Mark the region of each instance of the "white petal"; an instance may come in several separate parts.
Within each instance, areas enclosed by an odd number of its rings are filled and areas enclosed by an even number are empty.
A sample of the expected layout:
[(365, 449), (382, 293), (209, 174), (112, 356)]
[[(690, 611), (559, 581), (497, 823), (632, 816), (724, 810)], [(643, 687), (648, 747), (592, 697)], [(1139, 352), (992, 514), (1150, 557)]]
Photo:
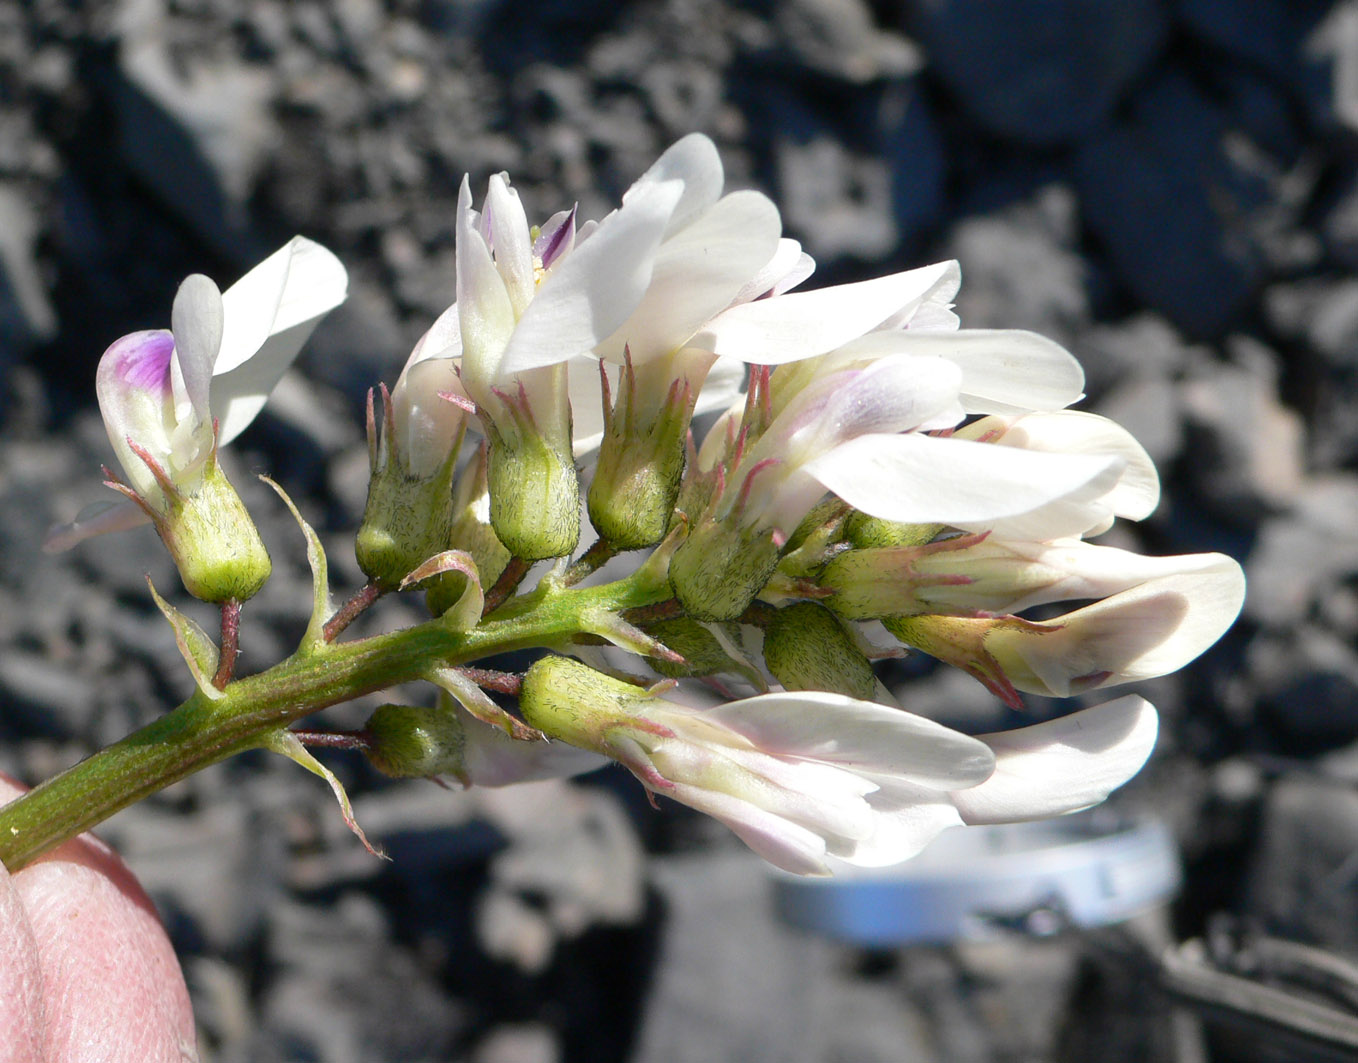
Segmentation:
[(624, 324), (596, 348), (596, 355), (621, 363), (625, 347), (636, 364), (665, 355), (683, 346), (696, 331), (731, 302), (743, 284), (772, 258), (777, 246), (781, 224), (776, 206), (759, 192), (743, 191), (726, 196), (660, 245), (649, 285), (642, 300)]
[(845, 345), (834, 357), (838, 358), (899, 355), (935, 356), (954, 362), (962, 371), (962, 399), (968, 413), (1021, 413), (1033, 410), (1060, 410), (1083, 397), (1084, 373), (1073, 356), (1057, 343), (1031, 332), (1012, 330), (966, 330), (947, 332), (905, 330), (873, 332)]
[(200, 422), (211, 423), (209, 396), (214, 364), (222, 341), (224, 313), (222, 296), (214, 283), (204, 275), (193, 273), (182, 282), (176, 294), (172, 309), (171, 330), (175, 338), (175, 355), (171, 363), (172, 380), (183, 388), (183, 396)]
[(1107, 457), (1024, 452), (973, 442), (920, 435), (873, 435), (858, 437), (807, 463), (802, 468), (854, 507), (880, 518), (909, 523), (946, 523), (960, 526), (1029, 514), (1055, 513), (1051, 523), (1070, 523), (1060, 502), (1076, 507), (1088, 499), (1101, 497), (1119, 474), (1120, 461)]
[(407, 362), (406, 369), (421, 361), (436, 358), (460, 359), (462, 351), (460, 316), (457, 305), (453, 304), (443, 312), (425, 334), (417, 341)]
[(724, 173), (719, 154), (713, 142), (703, 134), (693, 133), (682, 138), (663, 153), (660, 157), (623, 195), (623, 206), (629, 205), (636, 199), (651, 196), (658, 185), (677, 185), (682, 188), (682, 195), (676, 201), (664, 235), (676, 232), (689, 224), (696, 215), (718, 201), (724, 182)]
[(1008, 654), (1020, 659), (1040, 681), (1035, 686), (1014, 676), (1015, 686), (1032, 692), (1058, 696), (1157, 677), (1178, 670), (1214, 644), (1235, 621), (1244, 602), (1245, 580), (1240, 567), (1232, 562), (1215, 569), (1160, 578), (1042, 624), (1037, 631), (996, 630), (985, 644), (1003, 663)]
[(897, 330), (956, 331), (960, 326), (960, 321), (953, 309), (953, 300), (959, 291), (961, 283), (960, 265), (955, 260), (945, 264), (948, 268), (918, 302), (909, 305), (877, 327), (883, 330)]
[(504, 174), (493, 174), (489, 180), (484, 210), (489, 223), (494, 260), (504, 282), (516, 315), (521, 315), (534, 294), (535, 281), (531, 239), (526, 215), (517, 191), (510, 186)]
[(732, 304), (739, 305), (761, 297), (779, 295), (794, 288), (811, 276), (814, 271), (814, 259), (803, 251), (799, 241), (784, 237), (779, 239), (774, 255), (736, 294)]
[(211, 390), (212, 411), (219, 423), (218, 444), (229, 443), (252, 422), (322, 317), (345, 300), (347, 292), (347, 272), (337, 258), (323, 246), (301, 237), (296, 237), (223, 293), (224, 331)]
[(579, 458), (600, 447), (604, 431), (604, 420), (600, 368), (608, 375), (611, 395), (617, 396), (619, 367), (608, 363), (602, 363), (591, 354), (574, 357), (568, 364), (569, 380), (568, 384), (572, 417), (572, 445), (574, 457)]
[(448, 458), (468, 416), (463, 409), (438, 395), (452, 390), (457, 380), (450, 359), (423, 360), (407, 368), (392, 395), (396, 431), (400, 433), (399, 446), (411, 474), (421, 478), (433, 475)]
[(956, 787), (963, 778), (977, 783), (994, 769), (988, 748), (974, 739), (932, 721), (898, 709), (826, 692), (805, 691), (767, 694), (728, 703), (704, 711), (703, 716), (725, 726), (749, 740), (756, 748), (776, 755), (812, 759), (859, 773), (907, 779), (921, 784)]
[(1154, 463), (1145, 450), (1126, 429), (1107, 418), (1083, 411), (1063, 410), (1025, 414), (1007, 423), (997, 418), (985, 418), (958, 433), (973, 438), (987, 432), (1000, 432), (996, 442), (1000, 445), (1048, 452), (1116, 455), (1125, 463), (1121, 478), (1105, 499), (1106, 506), (1115, 515), (1135, 520), (1145, 519), (1159, 502), (1160, 486)]
[[(891, 805), (877, 813), (874, 818), (875, 833), (839, 858), (850, 864), (863, 867), (883, 867), (900, 863), (916, 855), (947, 828), (962, 825), (963, 819), (945, 792), (924, 787), (914, 787), (912, 792), (902, 785), (894, 788), (890, 795), (883, 794), (882, 802)], [(878, 795), (872, 795), (868, 800), (873, 804)]]
[(503, 367), (504, 352), (516, 325), (514, 310), (502, 277), (496, 268), (491, 252), (477, 226), (477, 217), (471, 206), (469, 181), (464, 177), (459, 196), (455, 255), (457, 271), (456, 288), (463, 348), (463, 375), (466, 385), (476, 394), (503, 383), (508, 376)]
[(589, 351), (621, 326), (639, 303), (651, 279), (653, 264), (662, 234), (684, 189), (677, 181), (655, 183), (627, 199), (622, 208), (605, 218), (589, 239), (580, 244), (541, 282), (505, 349), (500, 373), (513, 376), (531, 368), (557, 364)]
[(753, 363), (775, 365), (829, 352), (922, 303), (954, 266), (947, 262), (875, 279), (807, 292), (794, 292), (733, 307), (725, 311), (693, 338), (692, 345)]
[[(717, 410), (724, 410), (740, 397), (745, 383), (745, 363), (735, 359), (718, 358), (710, 369), (697, 399), (694, 410), (694, 417)], [(708, 352), (703, 352), (705, 358)]]
[[(312, 325), (346, 299), (348, 280), (343, 263), (325, 247), (298, 235), (235, 282), (222, 295), (225, 313), (224, 332), (214, 371), (220, 376), (256, 356), (270, 336), (308, 323)], [(281, 356), (281, 350), (270, 349), (270, 356)]]
[(1139, 772), (1155, 746), (1159, 722), (1155, 709), (1141, 697), (1131, 695), (1060, 718), (1007, 732), (980, 736), (996, 753), (997, 766), (994, 774), (979, 786), (950, 794), (964, 821), (970, 824), (1012, 822), (1061, 815), (1097, 804)]
[(1011, 604), (1005, 611), (1018, 612), (1038, 604), (1075, 599), (1100, 599), (1124, 592), (1152, 580), (1189, 574), (1217, 575), (1229, 579), (1240, 570), (1238, 563), (1226, 555), (1211, 553), (1157, 557), (1071, 540), (1045, 544), (1041, 563), (1060, 567), (1068, 573), (1067, 578), (1044, 591), (1030, 595)]

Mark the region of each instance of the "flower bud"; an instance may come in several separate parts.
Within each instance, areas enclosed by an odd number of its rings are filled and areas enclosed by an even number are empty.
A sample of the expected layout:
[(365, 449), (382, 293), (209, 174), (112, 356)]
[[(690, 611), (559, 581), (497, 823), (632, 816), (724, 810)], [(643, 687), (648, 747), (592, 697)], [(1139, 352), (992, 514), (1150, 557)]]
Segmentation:
[(517, 432), (511, 436), (492, 437), (489, 448), (487, 478), (490, 500), (490, 522), (499, 540), (515, 556), (529, 561), (568, 555), (573, 551), (579, 540), (579, 483), (569, 446), (562, 449), (543, 436)]
[(754, 600), (776, 569), (780, 553), (772, 530), (767, 527), (756, 529), (729, 523), (706, 522), (699, 524), (679, 546), (670, 562), (669, 573), (674, 592), (690, 615), (700, 620), (731, 620), (740, 616)]
[(658, 404), (651, 395), (637, 395), (639, 377), (644, 386), (653, 374), (636, 371), (629, 362), (620, 377), (620, 394), (609, 415), (601, 444), (596, 471), (588, 493), (589, 517), (602, 539), (619, 551), (643, 548), (661, 542), (669, 529), (685, 466), (685, 438), (693, 406), (693, 394), (677, 380)]
[(524, 676), (519, 696), (520, 712), (525, 722), (548, 735), (580, 748), (601, 752), (607, 750), (607, 733), (613, 726), (636, 717), (645, 703), (654, 700), (644, 689), (600, 673), (571, 658), (553, 655), (536, 661)]
[(425, 478), (410, 475), (396, 462), (386, 462), (373, 470), (363, 519), (356, 537), (355, 550), (360, 569), (377, 585), (388, 589), (399, 586), (404, 577), (429, 558), (447, 548), (453, 513), (451, 482), (454, 462), (450, 459), (435, 475)]
[[(671, 678), (704, 677), (722, 674), (738, 674), (762, 689), (767, 685), (765, 679), (749, 661), (739, 655), (739, 627), (733, 624), (707, 625), (688, 617), (676, 617), (645, 626), (646, 633), (683, 657), (682, 663), (651, 657), (648, 663), (661, 675)], [(719, 628), (722, 638), (713, 632), (713, 626)]]
[(388, 703), (377, 707), (364, 728), (368, 742), (365, 752), (373, 766), (386, 775), (397, 778), (423, 778), (443, 774), (461, 775), (466, 734), (456, 714), (446, 709)]
[[(453, 514), (446, 546), (469, 554), (476, 565), (483, 587), (493, 586), (512, 556), (498, 538), (489, 521), (489, 500), (487, 484), (487, 452), (483, 445), (457, 479), (453, 492)], [(426, 603), (431, 613), (441, 615), (460, 600), (466, 584), (466, 577), (462, 572), (448, 571), (427, 582)]]
[(450, 775), (465, 786), (502, 786), (542, 779), (568, 777), (595, 769), (605, 763), (599, 756), (565, 744), (513, 738), (498, 727), (479, 720), (446, 696), (434, 707), (388, 704), (378, 707), (365, 727), (368, 759), (384, 774), (400, 778)]
[(829, 691), (866, 701), (872, 700), (876, 694), (877, 680), (870, 664), (842, 623), (828, 609), (811, 602), (802, 602), (776, 611), (765, 632), (763, 651), (766, 665), (773, 676), (788, 690), (816, 690)]
[(909, 524), (887, 520), (854, 510), (845, 524), (845, 537), (856, 549), (923, 545), (932, 541), (946, 526), (937, 524)]
[(206, 602), (244, 601), (256, 595), (271, 575), (271, 559), (241, 498), (218, 465), (215, 454), (205, 462), (199, 482), (191, 491), (165, 490), (166, 510), (151, 517), (175, 562), (187, 591)]

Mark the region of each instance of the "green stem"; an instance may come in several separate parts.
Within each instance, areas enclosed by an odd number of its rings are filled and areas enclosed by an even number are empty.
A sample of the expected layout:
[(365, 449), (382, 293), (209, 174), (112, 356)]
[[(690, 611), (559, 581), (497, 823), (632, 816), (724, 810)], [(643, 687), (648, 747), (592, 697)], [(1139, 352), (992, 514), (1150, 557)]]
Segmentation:
[(565, 589), (548, 584), (510, 604), (498, 618), (461, 633), (437, 619), (403, 630), (352, 642), (310, 644), (268, 671), (230, 683), (217, 699), (199, 692), (165, 716), (77, 764), (0, 809), (0, 861), (12, 872), (131, 804), (195, 772), (245, 750), (259, 747), (291, 724), (326, 707), (425, 676), (433, 666), (458, 666), (495, 654), (521, 649), (564, 644), (584, 629), (584, 619), (602, 609), (615, 612), (650, 605), (669, 596), (669, 587), (644, 567), (625, 580), (595, 588)]

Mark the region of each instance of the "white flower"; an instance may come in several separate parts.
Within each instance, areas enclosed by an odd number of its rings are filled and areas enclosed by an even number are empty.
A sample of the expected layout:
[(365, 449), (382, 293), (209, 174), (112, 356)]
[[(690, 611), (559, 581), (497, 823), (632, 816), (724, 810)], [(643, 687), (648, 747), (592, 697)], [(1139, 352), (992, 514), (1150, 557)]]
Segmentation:
[[(186, 279), (175, 298), (170, 329), (139, 332), (119, 339), (106, 350), (97, 373), (97, 393), (109, 438), (132, 488), (152, 513), (166, 512), (166, 488), (192, 492), (216, 447), (234, 440), (257, 416), (271, 392), (321, 318), (345, 299), (348, 278), (340, 261), (324, 247), (297, 236), (221, 294), (210, 279), (197, 274)], [(103, 509), (99, 516), (53, 531), (46, 545), (49, 550), (65, 549), (94, 534), (142, 523), (151, 518), (129, 504)]]
[(1040, 623), (1015, 617), (985, 618), (927, 615), (884, 618), (885, 628), (904, 642), (963, 669), (1012, 705), (1021, 705), (1017, 690), (1050, 697), (1067, 697), (1107, 687), (1154, 678), (1176, 671), (1211, 647), (1235, 621), (1244, 602), (1245, 580), (1238, 563), (1220, 555), (1201, 555), (1202, 566), (1184, 565), (1184, 570), (1144, 581), (1095, 603)]
[(817, 583), (836, 592), (826, 603), (843, 616), (858, 620), (923, 613), (1014, 614), (1039, 605), (1063, 601), (1101, 599), (1131, 589), (1151, 580), (1195, 572), (1237, 573), (1239, 564), (1220, 553), (1150, 557), (1117, 548), (1098, 546), (1074, 538), (1040, 542), (1012, 540), (986, 534), (960, 536), (923, 545), (847, 550), (830, 559)]
[(668, 796), (721, 820), (766, 861), (797, 874), (828, 874), (832, 858), (873, 866), (906, 860), (949, 825), (1048, 817), (1096, 804), (1140, 769), (1155, 743), (1156, 715), (1146, 701), (1133, 696), (1036, 727), (974, 738), (896, 708), (825, 692), (774, 693), (703, 709), (676, 704), (594, 672), (575, 661), (557, 657), (538, 662), (526, 675), (520, 702), (526, 719), (549, 734), (619, 760), (653, 793)]

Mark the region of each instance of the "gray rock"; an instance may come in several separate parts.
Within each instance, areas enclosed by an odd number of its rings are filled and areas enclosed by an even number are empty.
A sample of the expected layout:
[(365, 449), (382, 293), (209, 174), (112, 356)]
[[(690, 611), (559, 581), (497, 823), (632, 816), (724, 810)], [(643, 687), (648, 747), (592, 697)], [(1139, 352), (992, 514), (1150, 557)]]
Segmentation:
[(1263, 259), (1257, 236), (1243, 221), (1270, 201), (1272, 193), (1259, 176), (1238, 165), (1223, 149), (1227, 127), (1222, 113), (1186, 77), (1168, 74), (1137, 97), (1128, 120), (1105, 129), (1082, 144), (1075, 157), (1075, 179), (1085, 220), (1105, 245), (1115, 270), (1131, 290), (1193, 336), (1216, 336), (1240, 315), (1263, 279)]
[(655, 862), (654, 878), (667, 910), (661, 947), (665, 959), (647, 1001), (635, 1056), (636, 1063), (710, 1063), (715, 1060), (741, 1060), (745, 1063), (789, 1063), (823, 1058), (819, 1046), (822, 993), (832, 953), (827, 943), (791, 934), (774, 920), (768, 872), (762, 862), (746, 851), (730, 848), (712, 853), (675, 856)]
[(1183, 386), (1182, 395), (1187, 421), (1194, 433), (1189, 439), (1193, 460), (1190, 472), (1202, 500), (1240, 521), (1289, 505), (1300, 496), (1304, 484), (1303, 427), (1298, 415), (1280, 402), (1269, 376), (1268, 354), (1257, 344), (1240, 350), (1252, 354), (1253, 367), (1236, 366), (1200, 367)]
[(1168, 25), (1161, 5), (1153, 0), (1140, 0), (1111, 4), (1095, 0), (1049, 0), (1043, 3), (1007, 0), (931, 0), (917, 6), (916, 30), (925, 45), (931, 69), (958, 97), (976, 122), (984, 128), (1025, 143), (1044, 146), (1074, 142), (1095, 130), (1107, 117), (1132, 82), (1160, 50)]
[(1076, 202), (1069, 188), (1055, 184), (1041, 189), (1029, 200), (1013, 204), (992, 213), (964, 219), (955, 226), (946, 245), (946, 256), (960, 260), (963, 278), (956, 308), (965, 328), (1027, 328), (1067, 343), (1076, 329), (1088, 322), (1089, 306), (1084, 286), (1085, 267), (1073, 247), (1077, 225)]
[(1313, 610), (1317, 599), (1344, 586), (1358, 570), (1358, 487), (1348, 477), (1328, 477), (1309, 480), (1292, 510), (1264, 522), (1245, 568), (1250, 589), (1245, 608), (1246, 615), (1270, 627), (1285, 629), (1303, 620)]
[(1272, 789), (1266, 802), (1259, 845), (1247, 881), (1244, 914), (1258, 921), (1263, 932), (1351, 954), (1358, 952), (1358, 890), (1354, 890), (1354, 852), (1358, 850), (1358, 797), (1349, 781), (1337, 781), (1297, 775), (1280, 780)]
[(802, 240), (805, 250), (818, 260), (850, 257), (866, 261), (880, 260), (896, 246), (897, 234), (893, 213), (891, 173), (882, 159), (847, 148), (824, 124), (803, 136), (779, 136), (775, 143), (779, 205), (786, 230)]

